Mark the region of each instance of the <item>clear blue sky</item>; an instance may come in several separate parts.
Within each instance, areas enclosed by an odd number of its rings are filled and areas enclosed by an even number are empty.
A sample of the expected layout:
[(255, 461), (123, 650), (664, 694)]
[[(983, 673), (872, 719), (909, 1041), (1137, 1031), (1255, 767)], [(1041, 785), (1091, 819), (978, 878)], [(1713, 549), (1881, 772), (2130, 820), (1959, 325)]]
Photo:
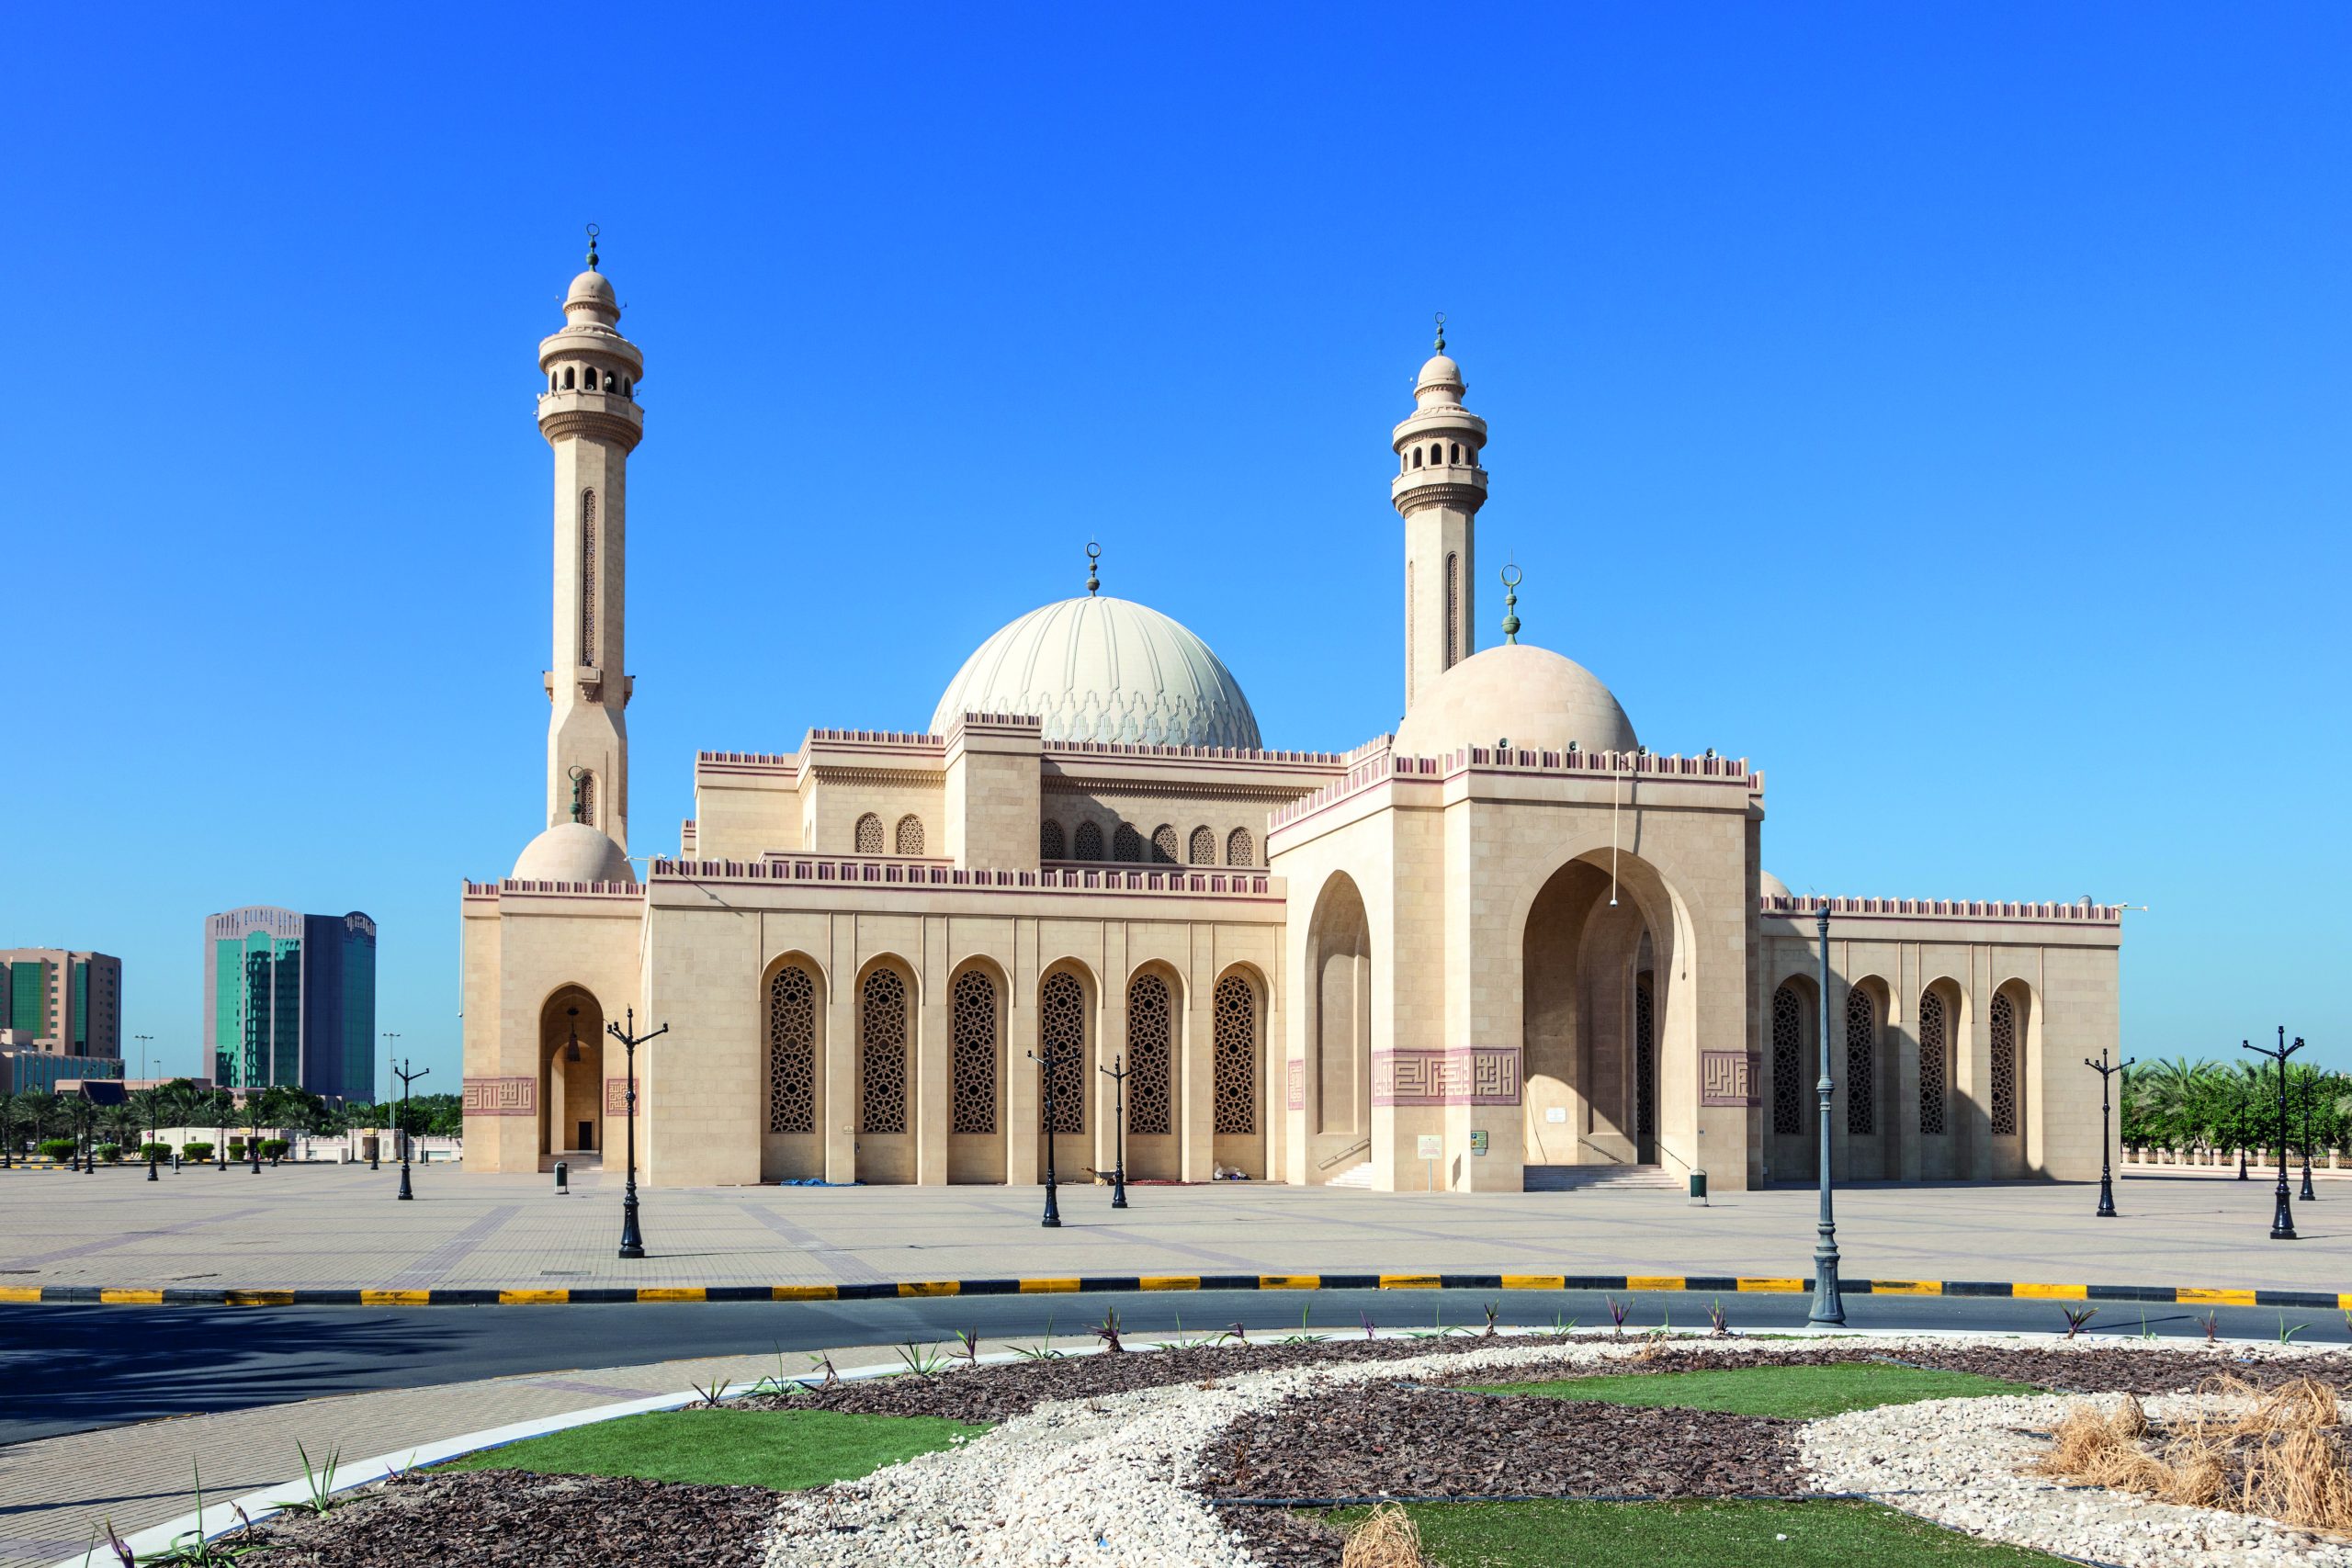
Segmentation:
[(1340, 749), (1391, 727), (1399, 710), (1399, 545), (1386, 445), (1439, 308), (1492, 437), (1483, 562), (1518, 557), (1526, 635), (1595, 669), (1658, 750), (1745, 754), (1769, 774), (1766, 863), (1802, 892), (2129, 901), (2124, 1039), (2140, 1056), (2220, 1051), (2283, 1022), (2347, 1066), (2345, 584), (2352, 495), (2352, 12), (2340, 5), (1394, 7), (571, 9), (20, 9), (0, 63), (9, 413), (0, 428), (8, 694), (0, 942), (89, 945), (124, 957), (128, 1021), (177, 1069), (198, 1066), (201, 916), (253, 901), (380, 920), (380, 1024), (456, 1086), (458, 879), (498, 875), (541, 823), (549, 456), (534, 425), (535, 356), (593, 218), (647, 367), (628, 544), (635, 851), (673, 848), (697, 747), (789, 750), (810, 725), (920, 728), (964, 654), (1003, 620), (1081, 587), (1086, 537), (1103, 541), (1105, 590), (1155, 604), (1203, 633), (1240, 676), (1272, 745)]

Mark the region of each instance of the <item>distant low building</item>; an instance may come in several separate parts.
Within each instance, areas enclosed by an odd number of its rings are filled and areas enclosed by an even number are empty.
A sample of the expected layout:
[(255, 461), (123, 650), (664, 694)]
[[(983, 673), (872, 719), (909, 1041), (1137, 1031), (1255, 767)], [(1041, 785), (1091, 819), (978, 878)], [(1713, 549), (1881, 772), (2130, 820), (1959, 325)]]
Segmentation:
[(368, 915), (313, 916), (273, 907), (247, 907), (205, 918), (205, 1056), (216, 1083), (233, 1089), (290, 1085), (327, 1098), (373, 1100), (376, 924)]

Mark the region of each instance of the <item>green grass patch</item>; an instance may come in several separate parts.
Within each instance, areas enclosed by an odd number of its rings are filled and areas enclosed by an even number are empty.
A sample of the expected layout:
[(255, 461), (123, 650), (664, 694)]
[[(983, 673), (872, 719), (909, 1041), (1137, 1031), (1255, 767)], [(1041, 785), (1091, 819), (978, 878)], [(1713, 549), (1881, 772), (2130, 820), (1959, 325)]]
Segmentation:
[(1651, 1407), (1674, 1406), (1752, 1416), (1813, 1419), (1883, 1405), (1944, 1398), (2041, 1393), (2039, 1389), (1970, 1373), (1914, 1369), (1875, 1363), (1849, 1362), (1823, 1365), (1766, 1366), (1648, 1374), (1611, 1374), (1536, 1382), (1465, 1385), (1476, 1392), (1589, 1400)]
[(978, 1434), (988, 1428), (938, 1417), (889, 1416), (827, 1411), (718, 1409), (648, 1413), (599, 1422), (467, 1455), (435, 1468), (450, 1470), (516, 1469), (544, 1474), (581, 1474), (797, 1490), (856, 1477)]
[[(1966, 1568), (2054, 1568), (2065, 1560), (2023, 1549), (1983, 1541), (1872, 1504), (1843, 1501), (1623, 1504), (1548, 1501), (1408, 1505), (1429, 1560), (1442, 1568), (1722, 1568), (1734, 1564), (1764, 1563), (1778, 1568), (1890, 1568), (1924, 1563)], [(1333, 1523), (1350, 1525), (1369, 1510), (1335, 1510)]]

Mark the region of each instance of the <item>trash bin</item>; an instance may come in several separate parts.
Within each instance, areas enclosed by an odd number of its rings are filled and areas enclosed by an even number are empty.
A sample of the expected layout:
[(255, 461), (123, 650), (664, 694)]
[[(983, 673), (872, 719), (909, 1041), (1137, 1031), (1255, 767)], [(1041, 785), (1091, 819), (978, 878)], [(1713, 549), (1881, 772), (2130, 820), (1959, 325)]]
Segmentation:
[(554, 1163), (555, 1191), (557, 1195), (568, 1195), (568, 1162), (560, 1160)]
[(1707, 1176), (1703, 1170), (1692, 1169), (1689, 1177), (1689, 1197), (1690, 1202), (1703, 1206), (1707, 1204)]

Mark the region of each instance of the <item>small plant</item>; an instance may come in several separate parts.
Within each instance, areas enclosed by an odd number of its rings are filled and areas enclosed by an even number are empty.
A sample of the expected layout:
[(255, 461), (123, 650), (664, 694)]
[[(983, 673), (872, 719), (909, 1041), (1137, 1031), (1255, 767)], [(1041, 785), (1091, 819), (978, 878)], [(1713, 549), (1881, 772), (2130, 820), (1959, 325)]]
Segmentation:
[(2097, 1315), (2099, 1309), (2094, 1305), (2083, 1308), (2062, 1308), (2068, 1325), (2064, 1338), (2071, 1339), (2075, 1337), (2083, 1327)]
[(405, 1460), (397, 1463), (387, 1462), (385, 1481), (389, 1484), (403, 1483), (413, 1479), (415, 1474), (415, 1455), (413, 1450)]
[(1049, 1313), (1042, 1347), (1014, 1347), (1016, 1353), (1027, 1360), (1039, 1361), (1063, 1358), (1065, 1353), (1053, 1348), (1054, 1316)]
[(123, 1148), (115, 1143), (98, 1145), (96, 1151), (97, 1157), (109, 1164), (121, 1162), (123, 1155)]
[[(2218, 1343), (2218, 1313), (2210, 1309), (2207, 1314), (2197, 1319), (2203, 1330), (2207, 1344)], [(2352, 1320), (2352, 1314), (2348, 1314), (2347, 1318)]]
[(1121, 1337), (1121, 1330), (1117, 1310), (1114, 1307), (1106, 1309), (1104, 1321), (1091, 1331), (1102, 1342), (1107, 1352), (1123, 1353), (1125, 1349)]
[(1613, 1333), (1622, 1337), (1627, 1315), (1630, 1311), (1630, 1301), (1621, 1303), (1612, 1295), (1604, 1295), (1604, 1301), (1612, 1321)]
[(967, 1370), (977, 1366), (979, 1337), (977, 1326), (956, 1333), (957, 1349), (952, 1353), (956, 1358), (963, 1360)]
[(78, 1144), (74, 1139), (51, 1139), (41, 1141), (37, 1147), (41, 1156), (53, 1161), (61, 1161), (78, 1155)]
[(96, 1551), (98, 1529), (103, 1528), (110, 1550), (118, 1559), (122, 1568), (137, 1568), (133, 1552), (115, 1530), (109, 1517), (102, 1521), (101, 1526), (93, 1528), (90, 1542), (85, 1551), (84, 1562), (85, 1567)]
[(2286, 1324), (2282, 1312), (2279, 1315), (2279, 1323), (2278, 1343), (2283, 1346), (2290, 1344), (2295, 1337), (2308, 1328), (2309, 1324), (2298, 1324), (2290, 1326)]
[[(1308, 1344), (1319, 1342), (1322, 1337), (1312, 1332), (1309, 1328), (1309, 1316), (1311, 1306), (1302, 1310), (1300, 1330), (1297, 1334), (1285, 1337), (1281, 1343), (1287, 1344)], [(2352, 1314), (2347, 1314), (2347, 1319), (2352, 1319)]]
[(839, 1386), (840, 1379), (828, 1353), (821, 1352), (809, 1356), (810, 1370), (821, 1369), (824, 1374), (820, 1388), (830, 1390)]
[(1570, 1336), (1577, 1327), (1578, 1319), (1569, 1318), (1555, 1311), (1551, 1335), (1555, 1337), (1565, 1338)]
[(1248, 1345), (1246, 1325), (1238, 1320), (1230, 1325), (1223, 1337), (1227, 1337), (1235, 1344), (1245, 1347)]
[(1486, 1321), (1481, 1338), (1495, 1338), (1498, 1333), (1498, 1325), (1499, 1303), (1489, 1302), (1483, 1304)]
[(2144, 1308), (2143, 1308), (2140, 1314), (2141, 1321), (2140, 1338), (2144, 1341), (2152, 1341), (2159, 1337), (2149, 1325)]
[(211, 1142), (190, 1142), (183, 1145), (181, 1152), (186, 1160), (199, 1163), (209, 1161), (216, 1147)]
[(297, 1449), (304, 1472), (305, 1496), (273, 1500), (273, 1506), (286, 1510), (304, 1512), (322, 1517), (334, 1506), (334, 1476), (339, 1464), (339, 1448), (330, 1450), (322, 1464), (314, 1471), (302, 1443), (298, 1439)]
[(1717, 1297), (1711, 1301), (1709, 1314), (1712, 1337), (1729, 1337), (1727, 1314)]
[[(249, 1540), (231, 1540), (226, 1531), (219, 1540), (207, 1540), (202, 1528), (205, 1510), (199, 1466), (194, 1466), (198, 1527), (175, 1537), (165, 1552), (147, 1558), (141, 1568), (231, 1568), (240, 1558), (260, 1550), (260, 1543)], [(241, 1507), (232, 1503), (231, 1511), (238, 1521), (236, 1534), (248, 1537), (253, 1523)], [(117, 1551), (128, 1558), (128, 1551), (118, 1543)]]
[(910, 1372), (921, 1378), (934, 1375), (944, 1367), (946, 1359), (935, 1346), (924, 1348), (919, 1347), (911, 1340), (898, 1348), (897, 1352)]
[(1374, 1325), (1367, 1312), (1361, 1314), (1365, 1340), (1370, 1341), (1375, 1337)]
[(698, 1405), (707, 1408), (717, 1408), (722, 1402), (728, 1388), (727, 1379), (714, 1372), (708, 1383), (689, 1381), (689, 1387), (696, 1393)]

